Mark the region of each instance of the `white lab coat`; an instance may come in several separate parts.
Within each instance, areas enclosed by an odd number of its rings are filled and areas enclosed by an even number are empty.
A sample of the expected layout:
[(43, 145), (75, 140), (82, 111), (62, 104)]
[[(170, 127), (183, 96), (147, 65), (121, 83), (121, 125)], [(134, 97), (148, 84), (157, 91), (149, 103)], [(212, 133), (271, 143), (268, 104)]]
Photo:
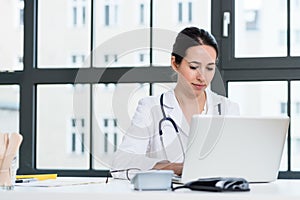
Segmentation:
[[(148, 170), (153, 168), (156, 163), (167, 160), (171, 162), (183, 162), (183, 152), (174, 128), (170, 122), (164, 121), (162, 126), (164, 146), (168, 157), (166, 159), (159, 137), (159, 122), (163, 117), (163, 116), (160, 106), (160, 95), (153, 97), (155, 96), (146, 97), (140, 100), (137, 108), (132, 120), (131, 125), (124, 136), (122, 141), (117, 150), (112, 161), (112, 170), (121, 170), (131, 168), (138, 168), (142, 170)], [(174, 90), (170, 90), (164, 94), (164, 99), (163, 103), (166, 116), (172, 118), (177, 125), (184, 149), (186, 148), (189, 131), (189, 125), (175, 97)], [(203, 114), (214, 115), (219, 115), (218, 104), (221, 104), (221, 115), (239, 115), (239, 108), (238, 104), (234, 103), (227, 98), (219, 95), (213, 92), (209, 89), (206, 89), (207, 102)], [(118, 178), (125, 178), (125, 173), (112, 173), (113, 177)]]

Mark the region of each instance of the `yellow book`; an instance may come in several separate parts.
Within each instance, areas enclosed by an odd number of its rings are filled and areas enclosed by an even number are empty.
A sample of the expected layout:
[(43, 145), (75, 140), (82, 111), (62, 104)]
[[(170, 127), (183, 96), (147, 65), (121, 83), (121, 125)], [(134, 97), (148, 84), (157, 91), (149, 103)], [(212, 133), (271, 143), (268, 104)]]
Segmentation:
[(29, 179), (33, 178), (39, 180), (55, 179), (57, 178), (57, 174), (36, 174), (34, 175), (16, 175), (16, 179), (18, 180), (19, 179)]

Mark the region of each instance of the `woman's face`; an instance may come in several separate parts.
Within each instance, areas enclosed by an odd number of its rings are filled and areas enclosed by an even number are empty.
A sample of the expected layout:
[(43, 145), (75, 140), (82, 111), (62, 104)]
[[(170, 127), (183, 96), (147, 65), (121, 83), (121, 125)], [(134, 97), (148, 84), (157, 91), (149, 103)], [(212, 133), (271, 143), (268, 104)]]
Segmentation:
[(200, 45), (191, 47), (186, 50), (186, 56), (182, 60), (181, 64), (176, 64), (174, 55), (172, 58), (172, 68), (178, 73), (178, 77), (177, 84), (184, 89), (190, 91), (191, 89), (193, 93), (197, 95), (203, 92), (211, 82), (214, 76), (216, 67), (216, 57), (217, 55), (215, 50), (213, 47), (206, 45)]

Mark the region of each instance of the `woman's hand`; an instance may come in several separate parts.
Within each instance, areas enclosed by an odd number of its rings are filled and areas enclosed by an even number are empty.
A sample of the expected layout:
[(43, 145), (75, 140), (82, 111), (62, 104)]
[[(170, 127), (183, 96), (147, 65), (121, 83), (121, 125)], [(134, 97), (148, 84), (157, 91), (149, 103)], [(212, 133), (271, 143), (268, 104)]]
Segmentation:
[(157, 163), (153, 168), (153, 169), (166, 170), (173, 170), (175, 174), (180, 176), (182, 174), (183, 164), (184, 163), (173, 163), (167, 162), (169, 163)]

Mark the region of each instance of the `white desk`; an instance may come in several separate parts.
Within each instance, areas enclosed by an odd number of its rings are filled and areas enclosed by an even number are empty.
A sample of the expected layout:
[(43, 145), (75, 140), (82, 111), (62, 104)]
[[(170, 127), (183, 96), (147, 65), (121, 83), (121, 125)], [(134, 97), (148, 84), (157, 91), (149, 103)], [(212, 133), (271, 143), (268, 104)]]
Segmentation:
[(289, 199), (300, 200), (300, 180), (280, 180), (270, 183), (250, 184), (251, 192), (222, 192), (224, 193), (207, 192), (191, 191), (187, 189), (179, 189), (174, 192), (170, 191), (136, 191), (132, 189), (132, 185), (129, 184), (129, 181), (123, 180), (116, 180), (110, 179), (108, 184), (105, 184), (105, 179), (101, 178), (59, 178), (55, 181), (66, 181), (70, 183), (97, 182), (95, 183), (82, 185), (82, 184), (69, 186), (51, 187), (40, 187), (18, 186), (17, 185), (13, 191), (0, 191), (0, 199), (3, 200), (73, 200), (81, 199), (86, 200), (111, 200), (116, 199), (121, 200), (125, 199), (140, 200), (156, 200), (161, 199), (168, 200), (166, 199), (178, 200), (176, 199), (184, 200), (188, 199), (215, 200), (248, 200), (252, 199), (265, 200), (291, 200)]

